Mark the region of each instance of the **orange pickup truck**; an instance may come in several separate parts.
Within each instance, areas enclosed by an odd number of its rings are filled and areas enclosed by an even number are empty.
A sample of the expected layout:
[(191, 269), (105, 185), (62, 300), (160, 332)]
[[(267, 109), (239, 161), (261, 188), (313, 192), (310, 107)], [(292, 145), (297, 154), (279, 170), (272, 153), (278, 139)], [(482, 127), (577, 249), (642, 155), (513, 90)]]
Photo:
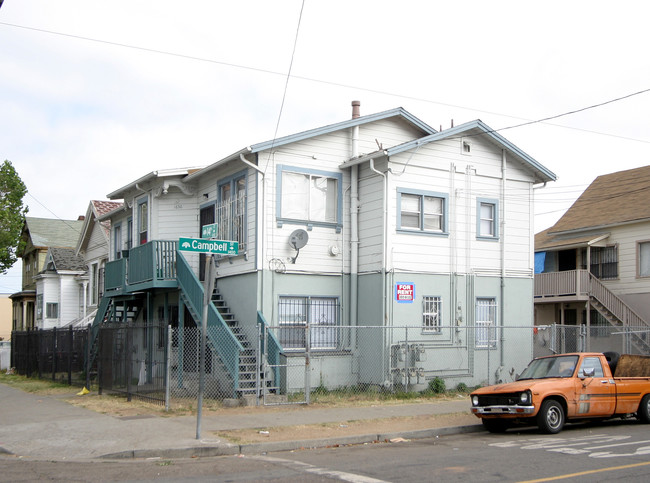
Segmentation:
[(494, 433), (503, 432), (517, 423), (537, 425), (541, 432), (549, 434), (559, 433), (567, 421), (634, 416), (646, 423), (650, 423), (650, 356), (620, 355), (614, 352), (600, 353), (570, 353), (534, 358), (515, 382), (479, 388), (471, 393), (472, 413), (479, 417), (487, 430)]

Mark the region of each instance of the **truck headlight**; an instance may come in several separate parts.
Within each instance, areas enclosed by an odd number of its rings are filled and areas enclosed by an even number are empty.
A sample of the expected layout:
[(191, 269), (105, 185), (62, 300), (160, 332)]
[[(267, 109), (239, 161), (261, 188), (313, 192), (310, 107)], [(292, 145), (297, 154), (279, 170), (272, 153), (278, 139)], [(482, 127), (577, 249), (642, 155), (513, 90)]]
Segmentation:
[(478, 406), (479, 404), (479, 397), (477, 395), (473, 395), (471, 401), (473, 406)]
[(532, 400), (532, 397), (530, 391), (525, 391), (520, 394), (520, 403), (523, 404), (530, 404)]

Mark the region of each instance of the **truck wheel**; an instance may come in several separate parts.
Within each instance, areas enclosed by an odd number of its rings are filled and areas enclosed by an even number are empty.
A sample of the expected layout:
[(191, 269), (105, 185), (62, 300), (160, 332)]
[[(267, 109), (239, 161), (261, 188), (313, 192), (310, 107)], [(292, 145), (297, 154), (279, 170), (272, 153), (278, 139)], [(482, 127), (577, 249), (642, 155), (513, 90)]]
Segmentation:
[(537, 416), (537, 424), (540, 431), (547, 434), (558, 434), (562, 429), (565, 422), (565, 415), (564, 410), (561, 404), (554, 400), (545, 400), (543, 403)]
[(507, 430), (509, 426), (507, 422), (503, 420), (499, 419), (487, 419), (483, 418), (482, 423), (485, 429), (491, 433), (503, 433)]
[(650, 395), (645, 395), (642, 399), (637, 412), (637, 418), (645, 423), (650, 423)]

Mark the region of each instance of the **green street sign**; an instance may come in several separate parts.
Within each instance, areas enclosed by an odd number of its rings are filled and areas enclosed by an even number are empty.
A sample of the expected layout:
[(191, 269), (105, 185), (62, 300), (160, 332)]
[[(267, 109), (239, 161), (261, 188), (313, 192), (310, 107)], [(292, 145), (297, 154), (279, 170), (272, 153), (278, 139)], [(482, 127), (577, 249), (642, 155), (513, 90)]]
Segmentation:
[(212, 223), (214, 224), (209, 224), (202, 227), (202, 238), (215, 238), (217, 237), (218, 229), (218, 224), (216, 223)]
[(200, 238), (185, 238), (181, 237), (179, 240), (179, 250), (183, 251), (207, 253), (227, 255), (238, 255), (238, 242), (234, 241), (212, 240), (208, 240)]

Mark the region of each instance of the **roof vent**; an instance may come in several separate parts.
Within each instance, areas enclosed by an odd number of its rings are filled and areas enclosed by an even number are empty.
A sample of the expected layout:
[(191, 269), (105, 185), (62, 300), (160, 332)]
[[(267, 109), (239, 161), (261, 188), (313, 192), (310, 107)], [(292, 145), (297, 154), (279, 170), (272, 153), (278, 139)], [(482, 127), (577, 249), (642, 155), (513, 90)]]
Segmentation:
[(360, 111), (360, 101), (356, 100), (351, 102), (351, 106), (352, 104), (352, 119), (355, 119), (360, 117), (361, 116)]

